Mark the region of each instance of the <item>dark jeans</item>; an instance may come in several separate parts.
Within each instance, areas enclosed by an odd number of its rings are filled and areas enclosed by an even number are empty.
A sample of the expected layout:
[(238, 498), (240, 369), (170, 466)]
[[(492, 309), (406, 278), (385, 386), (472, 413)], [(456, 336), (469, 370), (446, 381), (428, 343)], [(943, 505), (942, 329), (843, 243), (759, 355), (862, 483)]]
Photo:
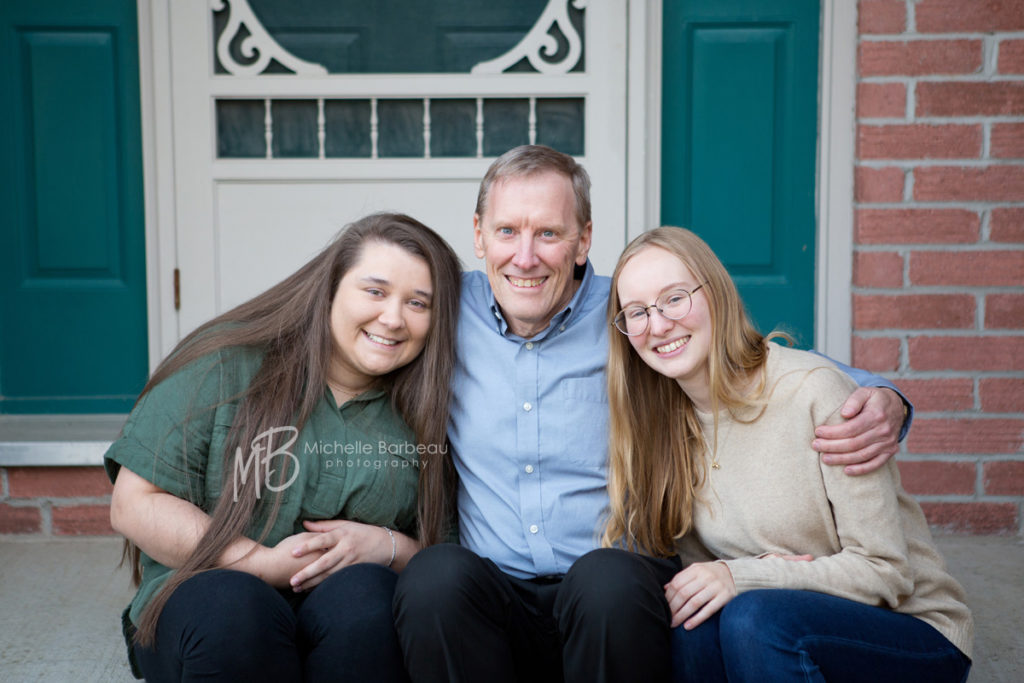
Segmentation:
[(393, 625), (391, 607), (397, 575), (391, 570), (375, 564), (359, 564), (339, 570), (307, 594), (296, 595), (276, 590), (255, 576), (234, 570), (210, 570), (188, 580), (173, 593), (159, 617), (155, 649), (134, 647), (136, 659), (147, 681), (398, 681), (407, 681)]
[(931, 683), (957, 683), (966, 680), (971, 661), (932, 626), (912, 616), (817, 592), (778, 589), (742, 592), (715, 615), (690, 632), (678, 626), (672, 634), (673, 679), (677, 682), (696, 681), (703, 683), (753, 681), (826, 681), (838, 683), (858, 681), (885, 682), (927, 681)]
[(395, 595), (395, 619), (407, 667), (414, 680), (446, 682), (557, 681), (569, 681), (668, 681), (670, 619), (663, 586), (680, 569), (678, 558), (656, 559), (613, 549), (594, 550), (576, 561), (566, 575), (521, 580), (501, 572), (495, 564), (458, 545), (444, 544), (420, 550), (400, 576)]

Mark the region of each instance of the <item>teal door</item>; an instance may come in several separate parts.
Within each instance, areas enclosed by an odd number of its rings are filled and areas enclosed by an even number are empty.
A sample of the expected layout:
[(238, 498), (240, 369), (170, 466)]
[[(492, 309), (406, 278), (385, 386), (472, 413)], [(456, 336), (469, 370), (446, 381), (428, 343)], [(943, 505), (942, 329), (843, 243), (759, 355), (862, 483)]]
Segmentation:
[(146, 302), (136, 0), (35, 0), (0, 4), (0, 162), (0, 413), (84, 413), (128, 411), (147, 375)]
[(734, 277), (748, 309), (763, 333), (780, 326), (795, 334), (801, 347), (814, 343), (815, 176), (816, 167), (819, 0), (664, 0), (661, 223), (692, 228), (710, 244)]

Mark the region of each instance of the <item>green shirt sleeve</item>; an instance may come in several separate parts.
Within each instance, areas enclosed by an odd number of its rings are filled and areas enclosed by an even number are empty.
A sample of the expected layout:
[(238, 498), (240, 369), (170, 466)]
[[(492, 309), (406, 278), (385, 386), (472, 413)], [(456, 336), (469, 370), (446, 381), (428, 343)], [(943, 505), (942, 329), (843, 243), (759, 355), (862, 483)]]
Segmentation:
[(218, 409), (224, 409), (224, 360), (219, 352), (194, 361), (156, 386), (139, 401), (126, 422), (121, 435), (111, 446), (105, 455), (104, 464), (111, 481), (115, 480), (118, 469), (123, 466), (169, 493), (195, 504), (203, 509), (207, 509), (205, 478)]

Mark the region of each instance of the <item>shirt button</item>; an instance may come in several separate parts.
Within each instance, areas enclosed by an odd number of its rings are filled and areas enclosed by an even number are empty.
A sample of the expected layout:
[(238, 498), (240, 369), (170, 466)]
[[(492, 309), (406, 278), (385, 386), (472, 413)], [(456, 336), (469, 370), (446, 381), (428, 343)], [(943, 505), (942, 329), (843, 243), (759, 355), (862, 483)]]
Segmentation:
[(532, 350), (534, 346), (535, 345), (531, 342), (527, 342), (525, 345), (526, 349), (528, 350)]
[(525, 402), (523, 405), (523, 409), (528, 412), (532, 410), (532, 404), (529, 402)]
[(535, 468), (531, 465), (526, 465), (524, 469), (527, 474), (533, 473), (534, 469)]
[(538, 533), (539, 529), (539, 527), (538, 526), (534, 524), (529, 527), (530, 533), (534, 534)]
[(564, 332), (566, 328), (565, 329), (565, 325), (561, 325), (558, 330)]

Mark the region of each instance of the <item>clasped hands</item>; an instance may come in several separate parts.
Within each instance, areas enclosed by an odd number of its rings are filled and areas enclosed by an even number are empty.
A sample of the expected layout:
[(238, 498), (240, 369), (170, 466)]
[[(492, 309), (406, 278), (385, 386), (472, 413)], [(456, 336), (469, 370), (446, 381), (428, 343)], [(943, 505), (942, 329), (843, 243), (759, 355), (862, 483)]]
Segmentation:
[(290, 587), (295, 592), (308, 591), (323, 581), (331, 574), (347, 566), (365, 562), (387, 564), (392, 552), (392, 541), (387, 531), (383, 527), (344, 520), (325, 520), (321, 521), (304, 521), (303, 525), (308, 531), (286, 537), (273, 547), (261, 546), (257, 548), (252, 559), (258, 568), (258, 574), (271, 585), (278, 588)]
[[(675, 575), (671, 581), (665, 585), (665, 595), (672, 617), (670, 627), (674, 628), (682, 624), (686, 630), (693, 630), (727, 604), (737, 593), (732, 574), (729, 568), (723, 561), (693, 563)], [(770, 553), (761, 557), (775, 557), (793, 561), (809, 561), (813, 559), (811, 555), (786, 555)]]

